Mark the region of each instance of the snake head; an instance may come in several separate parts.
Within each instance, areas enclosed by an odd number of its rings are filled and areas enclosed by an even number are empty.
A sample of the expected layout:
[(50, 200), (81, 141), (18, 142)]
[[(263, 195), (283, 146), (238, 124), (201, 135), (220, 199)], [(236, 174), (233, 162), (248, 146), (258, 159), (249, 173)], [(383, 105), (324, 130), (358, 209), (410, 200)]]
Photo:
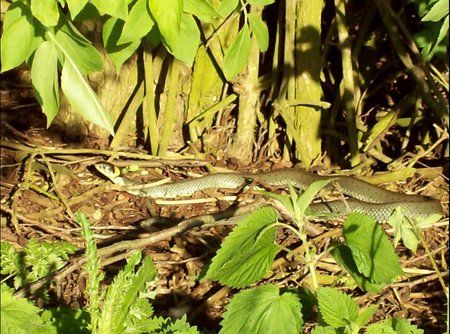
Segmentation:
[(105, 162), (101, 162), (94, 165), (94, 167), (102, 174), (110, 179), (120, 176), (121, 173), (119, 168), (116, 166), (110, 163)]

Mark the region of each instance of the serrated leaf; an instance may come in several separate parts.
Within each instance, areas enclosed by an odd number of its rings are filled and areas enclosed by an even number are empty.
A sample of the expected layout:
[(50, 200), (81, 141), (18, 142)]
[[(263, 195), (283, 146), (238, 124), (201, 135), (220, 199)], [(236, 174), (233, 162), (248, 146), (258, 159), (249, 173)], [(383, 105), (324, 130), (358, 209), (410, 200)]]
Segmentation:
[(125, 20), (128, 14), (128, 0), (91, 0), (91, 1), (101, 14), (107, 14), (112, 17), (119, 18)]
[(323, 320), (329, 325), (335, 328), (345, 327), (350, 323), (355, 322), (358, 317), (359, 311), (359, 306), (350, 296), (336, 289), (327, 287), (323, 288), (318, 288), (317, 295), (319, 310)]
[(148, 0), (138, 0), (133, 6), (129, 14), (126, 19), (119, 39), (117, 43), (120, 44), (128, 43), (138, 41), (148, 33), (152, 28), (154, 24), (148, 5)]
[(96, 49), (71, 23), (64, 18), (61, 24), (52, 36), (54, 38), (58, 51), (66, 56), (69, 55), (71, 60), (77, 68), (84, 75), (94, 71), (100, 71), (103, 67), (103, 63), (100, 55)]
[(169, 52), (173, 54), (176, 58), (182, 61), (187, 64), (191, 65), (195, 57), (198, 47), (200, 43), (200, 32), (194, 18), (191, 15), (183, 13), (182, 17), (181, 22), (180, 32), (174, 37), (174, 45), (168, 45), (165, 43)]
[(203, 22), (209, 23), (213, 21), (221, 16), (214, 6), (214, 4), (209, 0), (183, 0), (183, 6), (184, 12), (194, 15), (199, 18)]
[(376, 305), (370, 305), (370, 306), (366, 308), (360, 312), (356, 321), (357, 324), (360, 328), (366, 325), (369, 320), (370, 320), (377, 310), (378, 306)]
[(11, 5), (5, 16), (5, 23), (3, 27), (3, 31), (1, 41), (1, 71), (2, 73), (18, 66), (28, 59), (30, 55), (34, 50), (33, 45), (35, 30), (32, 23), (33, 19), (32, 15), (23, 3), (17, 2)]
[(35, 17), (45, 26), (49, 27), (54, 26), (58, 24), (59, 16), (59, 11), (58, 6), (56, 0), (31, 0), (31, 11), (34, 17)]
[(370, 280), (370, 282), (388, 284), (396, 277), (403, 274), (394, 248), (388, 239), (381, 229), (380, 225), (373, 219), (365, 215), (353, 212), (349, 215), (344, 223), (344, 237), (349, 248), (351, 249), (358, 271)]
[(149, 0), (149, 4), (150, 10), (157, 24), (159, 30), (161, 34), (164, 38), (166, 42), (169, 46), (174, 47), (176, 38), (180, 32), (180, 28), (183, 9), (183, 0), (168, 0), (164, 1), (156, 0)]
[(273, 3), (276, 1), (274, 0), (248, 0), (248, 4), (249, 3), (252, 5), (258, 6), (262, 7)]
[(65, 58), (61, 78), (61, 88), (72, 107), (87, 120), (95, 124), (108, 130), (111, 135), (114, 135), (114, 131), (110, 116), (106, 111), (97, 96), (83, 76), (81, 70), (77, 67), (75, 62), (68, 53), (64, 53)]
[(39, 316), (40, 309), (33, 305), (31, 302), (24, 298), (15, 298), (10, 291), (2, 288), (1, 291), (0, 309), (1, 327), (1, 333), (4, 334), (27, 333), (34, 332), (36, 327), (42, 325), (42, 321)]
[(321, 326), (317, 325), (312, 331), (311, 334), (335, 334), (337, 333), (336, 329), (330, 326)]
[(31, 77), (33, 86), (37, 100), (38, 100), (47, 119), (47, 128), (49, 127), (59, 110), (59, 88), (57, 64), (58, 62), (58, 56), (56, 50), (51, 42), (45, 41), (47, 42), (42, 43), (35, 53), (31, 69)]
[(206, 277), (232, 287), (244, 287), (262, 278), (270, 268), (274, 258), (278, 252), (279, 248), (274, 242), (275, 236), (275, 227), (266, 228), (277, 220), (277, 215), (274, 209), (265, 207), (254, 212), (244, 219), (225, 239), (221, 247), (214, 258), (207, 272)]
[(370, 282), (367, 278), (359, 272), (352, 255), (350, 248), (344, 245), (336, 245), (331, 251), (331, 253), (336, 262), (350, 274), (355, 281), (358, 286), (363, 290), (368, 292), (379, 293), (382, 291), (383, 285)]
[(134, 41), (135, 42), (119, 45), (118, 43), (124, 23), (125, 22), (116, 18), (110, 17), (104, 23), (102, 33), (103, 42), (107, 53), (114, 65), (117, 73), (119, 73), (122, 65), (126, 60), (130, 58), (139, 46), (140, 44), (140, 40)]
[(267, 26), (265, 22), (261, 19), (261, 14), (249, 13), (248, 18), (250, 25), (251, 30), (253, 34), (257, 41), (258, 45), (260, 51), (263, 52), (267, 51), (269, 43), (269, 34)]
[(251, 48), (251, 40), (248, 27), (247, 25), (244, 25), (238, 34), (236, 39), (230, 47), (225, 53), (223, 67), (223, 71), (226, 79), (231, 80), (238, 75), (247, 63)]
[(449, 14), (449, 8), (448, 1), (446, 0), (437, 0), (439, 1), (435, 2), (429, 11), (422, 19), (422, 21), (431, 21), (435, 22), (439, 21)]
[(251, 289), (242, 291), (235, 295), (227, 306), (221, 322), (222, 328), (219, 333), (226, 334), (250, 333), (255, 334), (270, 334), (274, 333), (293, 334), (300, 334), (303, 323), (301, 311), (301, 304), (295, 294), (287, 292), (280, 295), (278, 286), (272, 285), (266, 285)]
[[(122, 290), (122, 296), (120, 303), (115, 300), (111, 303), (105, 300), (105, 304), (107, 303), (115, 306), (114, 312), (112, 312), (111, 317), (107, 317), (103, 318), (103, 322), (99, 322), (99, 326), (107, 329), (111, 328), (116, 333), (121, 333), (125, 330), (124, 323), (129, 314), (130, 309), (134, 302), (137, 300), (139, 292), (143, 290), (146, 283), (154, 279), (156, 272), (152, 259), (146, 256), (142, 262), (142, 265), (135, 274), (128, 278), (125, 291)], [(135, 261), (129, 267), (134, 267)], [(112, 297), (108, 296), (107, 299)]]
[(67, 2), (72, 20), (76, 19), (75, 18), (81, 11), (86, 5), (88, 2), (88, 0), (67, 0)]
[(407, 320), (399, 318), (391, 318), (385, 320), (381, 322), (376, 323), (369, 326), (366, 331), (367, 334), (422, 334), (425, 332), (414, 325), (411, 325)]

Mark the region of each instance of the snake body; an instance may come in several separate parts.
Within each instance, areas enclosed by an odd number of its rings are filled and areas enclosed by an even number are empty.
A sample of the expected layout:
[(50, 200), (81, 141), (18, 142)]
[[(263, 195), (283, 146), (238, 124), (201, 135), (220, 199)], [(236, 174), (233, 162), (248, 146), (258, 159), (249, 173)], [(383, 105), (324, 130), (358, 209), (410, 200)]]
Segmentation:
[[(191, 196), (197, 192), (212, 188), (223, 189), (239, 189), (250, 182), (254, 182), (272, 186), (286, 186), (291, 185), (301, 190), (308, 188), (314, 181), (333, 178), (343, 193), (351, 197), (344, 202), (339, 200), (322, 203), (314, 203), (310, 205), (310, 209), (313, 213), (320, 214), (328, 213), (343, 214), (350, 210), (367, 214), (379, 221), (386, 221), (396, 207), (401, 206), (408, 217), (425, 217), (435, 213), (442, 214), (442, 208), (439, 201), (430, 197), (415, 195), (409, 195), (390, 191), (361, 180), (346, 176), (322, 176), (299, 169), (290, 168), (258, 173), (221, 173), (208, 175), (198, 178), (184, 180), (156, 186), (145, 184), (140, 185), (138, 189), (125, 190), (131, 194), (143, 197), (162, 198), (174, 198)], [(118, 174), (116, 167), (108, 163), (99, 163), (95, 165), (97, 170), (108, 178), (115, 184), (125, 186), (138, 185), (133, 181)]]

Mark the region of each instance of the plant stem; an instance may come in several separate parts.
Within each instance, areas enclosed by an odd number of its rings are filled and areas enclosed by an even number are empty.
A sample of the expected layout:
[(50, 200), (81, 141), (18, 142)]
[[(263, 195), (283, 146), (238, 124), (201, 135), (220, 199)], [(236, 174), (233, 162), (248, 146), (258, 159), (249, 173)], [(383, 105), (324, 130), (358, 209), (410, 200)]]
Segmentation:
[(181, 66), (180, 62), (174, 58), (173, 59), (170, 70), (168, 87), (167, 92), (168, 96), (163, 117), (164, 117), (163, 127), (161, 133), (160, 142), (158, 152), (158, 156), (165, 156), (169, 144), (172, 137), (173, 126), (175, 122), (176, 108), (176, 99), (178, 92), (178, 80), (180, 72)]
[(143, 102), (143, 110), (144, 120), (147, 120), (148, 124), (144, 121), (144, 126), (147, 125), (149, 139), (150, 145), (150, 154), (156, 155), (158, 150), (159, 134), (157, 124), (157, 117), (155, 107), (155, 87), (153, 79), (153, 60), (148, 43), (144, 38), (144, 51), (143, 55), (144, 61), (144, 70), (145, 96)]

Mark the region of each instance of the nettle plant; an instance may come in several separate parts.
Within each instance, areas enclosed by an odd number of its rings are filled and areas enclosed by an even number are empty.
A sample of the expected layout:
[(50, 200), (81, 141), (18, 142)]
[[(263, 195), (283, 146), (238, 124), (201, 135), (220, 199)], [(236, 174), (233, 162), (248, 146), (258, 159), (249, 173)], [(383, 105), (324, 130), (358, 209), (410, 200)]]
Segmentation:
[(31, 0), (25, 1), (17, 0), (10, 5), (4, 17), (1, 45), (1, 73), (19, 66), (25, 62), (31, 69), (31, 80), (38, 100), (47, 118), (47, 127), (51, 124), (60, 109), (59, 92), (60, 87), (71, 106), (87, 120), (106, 129), (114, 136), (114, 126), (107, 112), (86, 79), (87, 74), (102, 70), (103, 62), (99, 52), (92, 44), (76, 27), (77, 23), (87, 19), (103, 21), (102, 34), (103, 46), (119, 74), (122, 65), (138, 48), (144, 42), (154, 47), (161, 43), (177, 59), (187, 64), (192, 64), (200, 43), (200, 31), (201, 23), (209, 23), (229, 17), (235, 12), (243, 14), (244, 23), (234, 41), (224, 53), (223, 64), (220, 64), (225, 78), (230, 81), (242, 70), (248, 60), (253, 38), (257, 41), (260, 51), (267, 51), (269, 39), (267, 26), (261, 18), (261, 11), (249, 12), (249, 7), (262, 8), (275, 0), (223, 0), (219, 3), (208, 0), (133, 0)]
[[(341, 268), (351, 276), (352, 280), (361, 290), (371, 293), (380, 293), (384, 287), (393, 282), (400, 276), (404, 275), (394, 247), (377, 222), (371, 218), (359, 213), (351, 213), (345, 220), (342, 233), (344, 242), (335, 241), (319, 255), (308, 239), (306, 229), (308, 221), (314, 217), (308, 211), (308, 207), (319, 190), (332, 180), (314, 182), (305, 192), (299, 196), (292, 187), (289, 195), (280, 195), (263, 192), (277, 200), (283, 208), (283, 212), (290, 218), (292, 224), (279, 222), (277, 212), (271, 207), (263, 207), (243, 219), (225, 239), (206, 272), (205, 277), (219, 282), (231, 288), (247, 288), (265, 278), (270, 273), (276, 256), (282, 250), (276, 242), (276, 228), (280, 227), (294, 233), (302, 242), (301, 250), (295, 253), (291, 250), (284, 249), (303, 262), (308, 269), (310, 279), (305, 281), (305, 285), (282, 291), (278, 285), (266, 284), (244, 290), (238, 293), (231, 299), (223, 316), (221, 334), (250, 333), (301, 333), (305, 318), (311, 315), (312, 308), (315, 304), (318, 311), (317, 326), (312, 330), (313, 334), (346, 333), (424, 333), (404, 319), (392, 318), (366, 326), (377, 310), (378, 305), (371, 305), (361, 310), (357, 302), (348, 295), (336, 288), (324, 287), (326, 283), (322, 283), (316, 271), (316, 264), (318, 260), (330, 254)], [(408, 233), (400, 232), (408, 230), (412, 233), (420, 233), (406, 217), (400, 217), (401, 213), (397, 212), (394, 216), (396, 221), (396, 238), (411, 239)], [(439, 220), (440, 217), (434, 216), (422, 221), (423, 224)], [(333, 285), (340, 284), (335, 276)], [(412, 247), (418, 246), (414, 242), (410, 242)]]

